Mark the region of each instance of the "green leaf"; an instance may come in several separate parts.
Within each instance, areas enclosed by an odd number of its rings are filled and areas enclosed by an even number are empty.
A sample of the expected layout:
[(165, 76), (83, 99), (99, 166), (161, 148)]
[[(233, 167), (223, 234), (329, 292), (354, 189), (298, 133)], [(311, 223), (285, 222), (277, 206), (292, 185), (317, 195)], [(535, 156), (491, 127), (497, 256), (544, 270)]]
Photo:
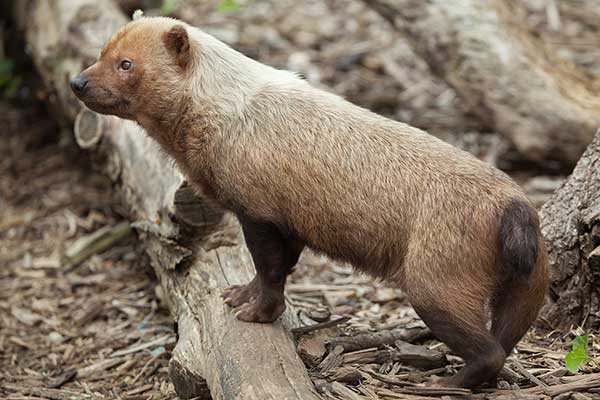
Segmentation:
[(583, 350), (587, 355), (588, 347), (588, 335), (586, 334), (587, 335), (578, 336), (573, 340), (572, 344), (572, 348), (575, 352), (575, 350), (583, 349)]
[(160, 10), (160, 14), (164, 16), (167, 16), (173, 14), (173, 13), (176, 9), (178, 4), (178, 0), (163, 0)]
[(0, 74), (4, 75), (8, 75), (11, 74), (14, 69), (15, 65), (15, 61), (11, 59), (0, 59)]
[(584, 335), (582, 336), (578, 336), (573, 340), (572, 345), (572, 350), (566, 355), (565, 360), (565, 365), (568, 371), (574, 374), (578, 372), (582, 365), (586, 363), (590, 359), (587, 353), (588, 349), (588, 335)]
[(236, 0), (223, 0), (219, 5), (217, 8), (217, 11), (223, 13), (227, 13), (235, 11), (239, 9), (240, 5), (238, 1)]
[(587, 354), (581, 349), (577, 350), (578, 351), (572, 350), (574, 351), (569, 352), (565, 358), (565, 365), (567, 370), (572, 373), (577, 373), (579, 369), (583, 364), (587, 362), (588, 358)]

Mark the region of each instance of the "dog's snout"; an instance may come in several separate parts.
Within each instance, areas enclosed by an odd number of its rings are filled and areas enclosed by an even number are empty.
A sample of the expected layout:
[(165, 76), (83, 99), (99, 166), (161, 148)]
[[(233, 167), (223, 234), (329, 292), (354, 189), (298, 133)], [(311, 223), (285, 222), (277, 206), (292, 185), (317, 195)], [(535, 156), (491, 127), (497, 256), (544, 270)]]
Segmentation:
[(88, 84), (88, 79), (80, 74), (71, 79), (70, 84), (71, 87), (74, 92), (79, 95), (83, 94)]

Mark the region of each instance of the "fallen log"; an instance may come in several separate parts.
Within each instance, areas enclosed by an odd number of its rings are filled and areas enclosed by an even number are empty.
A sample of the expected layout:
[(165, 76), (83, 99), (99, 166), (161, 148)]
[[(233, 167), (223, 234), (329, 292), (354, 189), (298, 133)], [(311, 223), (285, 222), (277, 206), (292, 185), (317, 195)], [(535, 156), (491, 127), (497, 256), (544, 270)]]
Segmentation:
[(253, 274), (253, 266), (235, 218), (194, 194), (181, 175), (135, 123), (96, 114), (84, 109), (71, 93), (68, 80), (97, 58), (104, 43), (116, 29), (128, 21), (113, 1), (79, 0), (34, 0), (25, 2), (15, 2), (13, 13), (18, 26), (23, 30), (31, 56), (50, 93), (50, 98), (65, 127), (70, 127), (75, 120), (75, 137), (80, 146), (89, 150), (120, 189), (136, 229), (145, 247), (161, 285), (163, 296), (175, 320), (179, 338), (170, 362), (170, 376), (180, 398), (249, 399), (317, 399), (313, 386), (297, 353), (289, 330), (298, 324), (290, 308), (275, 324), (250, 324), (238, 321), (220, 297), (222, 287), (248, 282)]
[(428, 64), (432, 72), (444, 79), (456, 90), (469, 110), (485, 125), (507, 137), (526, 159), (537, 161), (556, 160), (570, 166), (575, 164), (591, 140), (595, 131), (600, 125), (600, 98), (597, 94), (600, 81), (597, 77), (590, 77), (557, 55), (555, 51), (525, 29), (518, 15), (519, 3), (512, 0), (462, 0), (458, 1), (436, 0), (363, 0), (389, 21), (411, 44), (413, 48)]

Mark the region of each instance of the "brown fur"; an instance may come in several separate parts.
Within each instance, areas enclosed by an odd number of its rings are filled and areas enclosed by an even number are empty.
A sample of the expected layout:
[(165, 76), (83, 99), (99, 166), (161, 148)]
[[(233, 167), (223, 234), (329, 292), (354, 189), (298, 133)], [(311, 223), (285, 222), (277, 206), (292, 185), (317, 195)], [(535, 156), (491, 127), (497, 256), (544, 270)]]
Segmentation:
[[(444, 384), (472, 387), (495, 378), (509, 352), (529, 327), (542, 303), (547, 285), (547, 260), (536, 217), (523, 232), (532, 247), (523, 249), (511, 235), (522, 231), (519, 214), (510, 210), (518, 203), (517, 211), (535, 213), (520, 188), (505, 174), (466, 153), (408, 125), (382, 118), (291, 76), (248, 59), (196, 29), (167, 18), (144, 18), (126, 25), (108, 44), (97, 63), (81, 74), (89, 83), (85, 92), (77, 94), (92, 109), (138, 121), (176, 162), (193, 186), (239, 216), (258, 274), (249, 285), (227, 289), (224, 300), (237, 308), (236, 314), (241, 320), (266, 322), (275, 320), (284, 310), (283, 291), (285, 280), (305, 245), (388, 281), (406, 291), (414, 307), (435, 334), (466, 360), (467, 366)], [(525, 265), (523, 277), (511, 271), (506, 259), (521, 251), (536, 260), (536, 265)], [(133, 61), (133, 69), (121, 72), (116, 66), (124, 57)], [(492, 310), (492, 330), (486, 329), (490, 306)], [(503, 230), (503, 220), (514, 224)]]

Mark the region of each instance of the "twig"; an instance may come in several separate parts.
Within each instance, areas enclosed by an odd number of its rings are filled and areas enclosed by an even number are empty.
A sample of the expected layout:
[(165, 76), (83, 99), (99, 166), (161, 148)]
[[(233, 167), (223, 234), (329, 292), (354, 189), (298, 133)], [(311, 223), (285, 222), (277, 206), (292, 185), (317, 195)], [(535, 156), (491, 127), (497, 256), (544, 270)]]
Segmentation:
[(319, 365), (319, 369), (324, 373), (332, 369), (337, 367), (342, 364), (344, 358), (342, 354), (344, 350), (342, 346), (338, 346), (333, 349), (333, 351), (328, 354)]
[(537, 385), (543, 388), (547, 388), (549, 386), (548, 385), (536, 377), (523, 366), (518, 359), (515, 358), (512, 360), (518, 371), (525, 376), (528, 380)]
[(413, 386), (409, 387), (397, 387), (392, 391), (388, 389), (378, 389), (376, 393), (389, 397), (404, 399), (407, 397), (401, 395), (411, 395), (434, 396), (438, 397), (455, 395), (459, 396), (472, 394), (471, 390), (466, 389), (454, 388), (430, 387)]
[(120, 357), (129, 354), (135, 353), (146, 349), (152, 347), (166, 344), (175, 343), (175, 337), (172, 335), (167, 335), (160, 337), (149, 342), (144, 343), (130, 347), (129, 348), (117, 351), (111, 354), (110, 357)]
[(331, 389), (333, 393), (339, 396), (343, 396), (344, 399), (353, 400), (360, 400), (363, 398), (345, 386), (338, 382), (333, 382), (331, 385)]
[(590, 375), (583, 377), (578, 381), (570, 383), (563, 384), (551, 386), (545, 388), (545, 393), (550, 396), (554, 396), (571, 391), (579, 391), (592, 388), (600, 387), (600, 374), (590, 374)]
[(107, 370), (116, 366), (123, 363), (126, 360), (123, 358), (112, 358), (110, 359), (106, 359), (92, 365), (77, 369), (77, 378), (84, 378), (89, 377), (99, 372)]
[(313, 325), (295, 328), (291, 330), (292, 334), (297, 335), (302, 335), (311, 332), (336, 326), (336, 325), (344, 323), (352, 319), (349, 316), (339, 317), (339, 318), (324, 322), (315, 324)]
[(397, 328), (392, 330), (370, 333), (365, 333), (347, 337), (336, 337), (329, 340), (327, 344), (333, 348), (338, 345), (342, 346), (346, 352), (354, 351), (374, 347), (382, 347), (388, 345), (393, 345), (395, 341), (400, 340), (407, 342), (411, 342), (431, 334), (430, 329), (423, 327), (417, 328)]
[(145, 392), (153, 388), (153, 384), (148, 384), (132, 390), (125, 393), (127, 396), (131, 396)]
[(65, 253), (62, 260), (63, 266), (68, 270), (74, 268), (92, 255), (104, 252), (118, 242), (130, 236), (133, 232), (129, 222), (123, 222), (114, 227), (104, 227), (95, 232), (90, 235), (78, 239)]
[(150, 358), (144, 365), (141, 370), (134, 378), (131, 383), (132, 384), (136, 382), (139, 378), (143, 376), (147, 369), (149, 365), (150, 365), (163, 354), (161, 353)]
[(72, 400), (91, 399), (96, 398), (96, 396), (59, 389), (51, 389), (35, 387), (30, 387), (6, 383), (0, 384), (0, 388), (39, 397), (41, 397), (53, 400)]
[(413, 383), (403, 378), (408, 378), (409, 373), (405, 373), (398, 375), (387, 375), (378, 373), (368, 368), (360, 369), (374, 378), (382, 382), (393, 385), (402, 386), (411, 385)]

